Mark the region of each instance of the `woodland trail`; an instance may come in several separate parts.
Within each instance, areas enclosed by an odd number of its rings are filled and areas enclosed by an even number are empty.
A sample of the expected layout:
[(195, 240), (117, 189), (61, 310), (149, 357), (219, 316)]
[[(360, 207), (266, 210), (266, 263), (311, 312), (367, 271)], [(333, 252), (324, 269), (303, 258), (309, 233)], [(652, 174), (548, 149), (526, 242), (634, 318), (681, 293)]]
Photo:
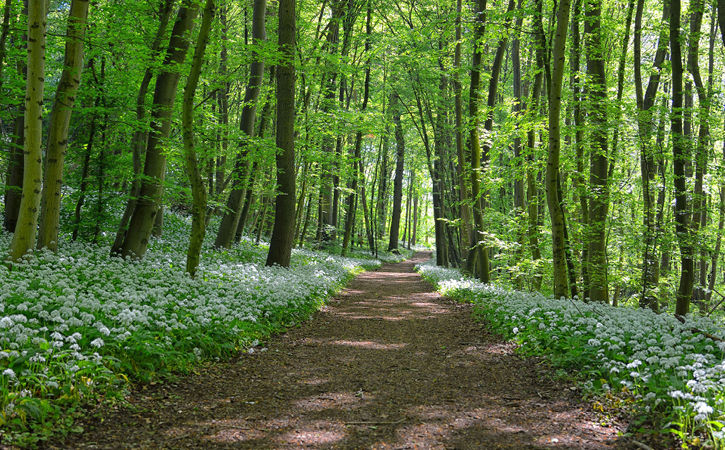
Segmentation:
[(412, 268), (431, 256), (420, 252), (410, 260), (361, 274), (315, 318), (265, 343), (267, 350), (244, 355), (234, 361), (210, 366), (171, 385), (144, 386), (132, 394), (131, 408), (109, 410), (83, 424), (86, 432), (46, 448), (99, 449), (544, 449), (596, 449), (627, 448), (617, 437), (618, 428), (600, 426), (586, 404), (576, 403), (576, 393), (553, 379), (541, 361), (532, 358), (524, 360), (514, 354), (512, 346), (489, 334), (485, 326), (471, 318), (471, 307), (442, 298)]

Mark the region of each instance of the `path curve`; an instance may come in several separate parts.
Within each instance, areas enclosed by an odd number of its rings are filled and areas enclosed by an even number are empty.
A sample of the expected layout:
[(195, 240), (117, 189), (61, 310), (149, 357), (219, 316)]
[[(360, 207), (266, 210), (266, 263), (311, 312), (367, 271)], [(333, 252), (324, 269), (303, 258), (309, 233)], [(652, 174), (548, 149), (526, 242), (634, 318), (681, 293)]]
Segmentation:
[(84, 425), (88, 431), (68, 442), (47, 448), (116, 449), (574, 449), (613, 449), (618, 429), (598, 426), (583, 406), (577, 405), (572, 391), (547, 377), (547, 372), (533, 359), (523, 360), (512, 353), (514, 348), (490, 335), (484, 326), (471, 318), (471, 307), (441, 298), (414, 270), (414, 265), (430, 258), (430, 253), (417, 253), (412, 259), (361, 274), (336, 298), (310, 321), (266, 342), (267, 350), (244, 355), (234, 362), (216, 364), (173, 385), (143, 387), (132, 395), (132, 409), (112, 410)]

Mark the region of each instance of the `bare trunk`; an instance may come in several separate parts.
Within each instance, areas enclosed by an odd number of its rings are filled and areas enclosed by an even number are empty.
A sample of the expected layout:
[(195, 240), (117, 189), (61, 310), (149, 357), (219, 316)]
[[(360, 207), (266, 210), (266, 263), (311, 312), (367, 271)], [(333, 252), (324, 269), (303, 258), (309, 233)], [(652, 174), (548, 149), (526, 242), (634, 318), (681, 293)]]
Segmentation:
[(129, 224), (129, 229), (120, 250), (122, 257), (142, 258), (146, 251), (153, 226), (158, 214), (166, 165), (166, 156), (162, 149), (163, 142), (167, 139), (170, 133), (172, 112), (179, 80), (181, 75), (177, 67), (184, 62), (189, 46), (189, 36), (194, 26), (194, 20), (198, 12), (199, 6), (197, 2), (190, 0), (185, 0), (179, 10), (161, 72), (157, 78), (152, 111), (152, 129), (148, 140), (144, 168), (144, 176), (139, 193), (139, 197)]
[(41, 198), (42, 162), (42, 137), (43, 93), (45, 73), (45, 48), (47, 15), (44, 1), (29, 2), (28, 12), (27, 77), (26, 86), (25, 115), (26, 119), (24, 137), (24, 170), (22, 196), (18, 220), (9, 249), (9, 260), (14, 262), (20, 260), (26, 253), (34, 248), (39, 208)]
[(560, 174), (560, 120), (562, 83), (564, 70), (566, 37), (571, 3), (570, 0), (562, 0), (559, 4), (557, 14), (557, 26), (552, 54), (553, 67), (549, 92), (549, 145), (546, 174), (546, 192), (551, 221), (554, 279), (554, 297), (565, 297), (569, 294), (568, 288), (566, 254), (565, 219), (561, 203), (562, 199), (558, 196), (558, 186)]
[(63, 69), (57, 88), (51, 113), (45, 158), (45, 165), (37, 247), (38, 249), (47, 248), (55, 252), (58, 248), (61, 194), (65, 156), (68, 144), (68, 130), (77, 92), (80, 86), (81, 74), (83, 67), (83, 48), (86, 24), (89, 6), (89, 0), (73, 0), (71, 3), (67, 27), (67, 36)]
[(588, 84), (589, 99), (592, 106), (589, 115), (592, 132), (590, 139), (592, 143), (589, 187), (590, 195), (588, 246), (588, 271), (590, 279), (589, 292), (591, 301), (608, 303), (608, 277), (606, 247), (606, 232), (605, 228), (609, 205), (609, 193), (608, 178), (609, 164), (608, 155), (606, 74), (601, 33), (601, 0), (589, 0), (586, 8), (587, 60)]
[[(222, 248), (230, 248), (237, 230), (245, 197), (249, 182), (248, 139), (253, 137), (256, 117), (256, 110), (264, 73), (264, 58), (256, 52), (250, 68), (250, 77), (245, 94), (244, 104), (240, 121), (240, 129), (247, 139), (242, 139), (239, 143), (240, 151), (237, 155), (234, 166), (231, 192), (228, 199), (225, 212), (223, 217), (213, 247)], [(262, 45), (266, 39), (265, 23), (266, 19), (266, 0), (255, 0), (253, 15), (253, 41), (255, 45)]]
[(191, 68), (184, 91), (182, 113), (182, 136), (187, 174), (190, 182), (192, 195), (192, 220), (190, 240), (186, 260), (186, 271), (194, 278), (200, 259), (201, 249), (206, 231), (206, 222), (205, 218), (207, 203), (207, 192), (204, 185), (204, 180), (200, 171), (194, 138), (194, 99), (200, 76), (215, 9), (214, 0), (206, 0), (203, 15)]
[(277, 173), (277, 184), (280, 192), (276, 196), (274, 225), (266, 265), (271, 266), (276, 264), (285, 267), (289, 267), (291, 260), (291, 252), (294, 242), (295, 192), (296, 177), (295, 170), (294, 126), (295, 112), (295, 68), (294, 64), (296, 27), (295, 22), (295, 0), (279, 0), (279, 31), (278, 46), (283, 58), (277, 69), (277, 112), (276, 145), (282, 151), (276, 155)]
[[(147, 144), (148, 134), (144, 127), (135, 131), (133, 139), (133, 145), (132, 156), (134, 176), (128, 200), (113, 243), (111, 249), (111, 255), (119, 254), (128, 228), (128, 224), (135, 208), (141, 185), (140, 176), (142, 168), (141, 155)], [(176, 0), (165, 0), (160, 6), (160, 22), (154, 40), (151, 46), (151, 54), (153, 58), (158, 57), (160, 47), (165, 36), (169, 20)], [(151, 63), (149, 62), (140, 86), (136, 102), (136, 120), (141, 123), (145, 123), (146, 111), (146, 98), (149, 86), (154, 74)]]
[(399, 108), (400, 99), (396, 93), (392, 93), (390, 99), (390, 109), (395, 129), (396, 151), (396, 166), (394, 183), (393, 204), (388, 251), (398, 250), (399, 231), (402, 205), (402, 184), (404, 173), (404, 164), (405, 144)]

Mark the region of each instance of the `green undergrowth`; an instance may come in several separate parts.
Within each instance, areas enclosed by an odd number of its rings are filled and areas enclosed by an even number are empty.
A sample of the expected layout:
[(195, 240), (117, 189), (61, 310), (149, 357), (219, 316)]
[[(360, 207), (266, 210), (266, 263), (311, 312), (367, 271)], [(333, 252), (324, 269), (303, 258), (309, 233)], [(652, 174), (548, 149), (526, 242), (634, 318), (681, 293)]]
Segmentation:
[(576, 379), (583, 394), (601, 414), (604, 422), (613, 414), (621, 413), (631, 419), (630, 432), (637, 434), (656, 432), (672, 435), (682, 448), (725, 448), (725, 333), (718, 323), (706, 318), (687, 316), (684, 324), (669, 314), (657, 314), (648, 309), (624, 308), (566, 298), (556, 299), (537, 293), (506, 290), (492, 285), (487, 285), (462, 275), (459, 271), (423, 264), (417, 268), (442, 294), (459, 301), (474, 303), (476, 316), (487, 322), (494, 332), (517, 344), (520, 354), (547, 358), (556, 372)]
[[(268, 246), (245, 240), (226, 252), (212, 249), (209, 242), (202, 251), (202, 262), (194, 280), (183, 270), (188, 237), (188, 220), (170, 215), (166, 220), (164, 237), (153, 241), (145, 258), (135, 262), (108, 256), (108, 248), (89, 244), (63, 242), (57, 254), (42, 250), (9, 269), (0, 267), (0, 437), (3, 443), (33, 448), (47, 440), (81, 430), (75, 420), (100, 404), (122, 403), (133, 383), (167, 382), (204, 364), (229, 359), (242, 352), (253, 351), (265, 338), (306, 321), (357, 273), (380, 266), (381, 261), (358, 252), (349, 258), (301, 249), (294, 251), (290, 269), (264, 266)], [(0, 248), (8, 247), (11, 236), (0, 232)], [(400, 260), (399, 256), (387, 256), (384, 260)]]

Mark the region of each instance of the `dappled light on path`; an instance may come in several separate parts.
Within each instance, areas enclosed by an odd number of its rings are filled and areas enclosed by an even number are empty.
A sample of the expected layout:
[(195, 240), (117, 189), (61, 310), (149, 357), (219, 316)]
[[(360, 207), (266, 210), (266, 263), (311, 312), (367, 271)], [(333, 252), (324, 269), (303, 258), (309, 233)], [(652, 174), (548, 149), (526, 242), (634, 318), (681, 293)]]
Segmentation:
[(418, 254), (416, 259), (360, 275), (312, 321), (266, 343), (267, 351), (243, 354), (237, 362), (215, 365), (173, 388), (165, 387), (139, 394), (138, 405), (151, 398), (162, 398), (168, 405), (156, 412), (163, 420), (154, 430), (143, 413), (134, 419), (120, 417), (135, 444), (123, 447), (98, 440), (93, 448), (176, 448), (215, 449), (219, 448), (254, 449), (602, 449), (614, 448), (619, 429), (600, 426), (586, 409), (574, 401), (576, 396), (567, 384), (551, 380), (536, 360), (524, 360), (514, 355), (515, 345), (499, 341), (472, 319), (470, 305), (457, 304), (441, 298), (411, 269), (425, 255)]

